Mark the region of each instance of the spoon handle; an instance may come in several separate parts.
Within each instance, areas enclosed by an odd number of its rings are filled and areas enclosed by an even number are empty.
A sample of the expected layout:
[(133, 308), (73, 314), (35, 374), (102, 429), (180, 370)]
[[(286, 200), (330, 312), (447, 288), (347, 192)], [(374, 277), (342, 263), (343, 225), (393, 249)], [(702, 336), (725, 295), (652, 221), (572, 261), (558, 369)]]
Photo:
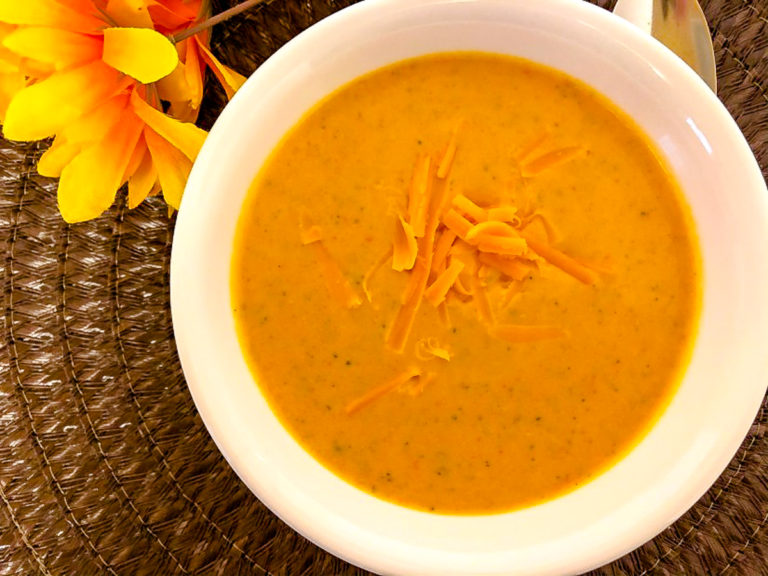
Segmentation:
[(651, 35), (652, 31), (654, 0), (618, 0), (612, 12), (633, 24), (645, 33)]
[(673, 51), (704, 79), (711, 89), (716, 92), (716, 74), (714, 50), (706, 18), (697, 0), (618, 0), (613, 13), (632, 23), (644, 32), (653, 36)]

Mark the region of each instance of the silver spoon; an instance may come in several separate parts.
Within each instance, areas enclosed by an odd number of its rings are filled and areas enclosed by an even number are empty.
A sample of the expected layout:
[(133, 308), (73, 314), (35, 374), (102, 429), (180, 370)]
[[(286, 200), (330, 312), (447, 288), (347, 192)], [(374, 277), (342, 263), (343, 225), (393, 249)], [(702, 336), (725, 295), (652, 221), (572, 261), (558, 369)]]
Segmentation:
[(618, 0), (613, 12), (629, 21), (664, 44), (673, 51), (701, 76), (715, 93), (717, 86), (714, 50), (706, 18), (697, 0)]

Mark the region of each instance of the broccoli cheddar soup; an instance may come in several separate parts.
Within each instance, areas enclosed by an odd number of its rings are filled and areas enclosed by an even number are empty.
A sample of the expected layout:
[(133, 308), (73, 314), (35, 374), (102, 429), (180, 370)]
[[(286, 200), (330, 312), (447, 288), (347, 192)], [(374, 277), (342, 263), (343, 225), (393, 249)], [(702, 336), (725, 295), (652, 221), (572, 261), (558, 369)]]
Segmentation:
[(673, 396), (688, 360), (696, 330), (700, 294), (698, 250), (690, 214), (675, 181), (649, 140), (625, 114), (589, 87), (557, 71), (522, 60), (481, 53), (445, 53), (399, 62), (352, 81), (321, 101), (287, 133), (257, 175), (243, 207), (237, 229), (231, 279), (234, 314), (243, 352), (265, 397), (282, 424), (309, 453), (340, 478), (377, 497), (420, 510), (454, 514), (496, 513), (529, 506), (571, 491), (607, 469), (638, 443)]

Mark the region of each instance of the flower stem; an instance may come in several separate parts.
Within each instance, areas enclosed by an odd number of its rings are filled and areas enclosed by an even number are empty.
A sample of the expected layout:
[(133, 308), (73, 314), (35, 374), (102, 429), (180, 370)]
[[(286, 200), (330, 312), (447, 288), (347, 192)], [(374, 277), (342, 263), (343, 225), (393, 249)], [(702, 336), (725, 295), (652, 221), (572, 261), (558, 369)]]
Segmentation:
[(194, 26), (180, 32), (172, 37), (173, 43), (178, 43), (203, 31), (217, 24), (227, 20), (249, 9), (266, 1), (267, 0), (246, 0), (207, 19)]

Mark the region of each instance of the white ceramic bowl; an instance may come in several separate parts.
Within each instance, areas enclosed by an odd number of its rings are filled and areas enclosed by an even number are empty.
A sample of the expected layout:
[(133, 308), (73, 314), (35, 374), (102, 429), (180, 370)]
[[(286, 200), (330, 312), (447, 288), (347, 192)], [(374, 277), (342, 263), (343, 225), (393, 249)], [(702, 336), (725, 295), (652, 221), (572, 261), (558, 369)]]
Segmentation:
[[(733, 456), (753, 420), (768, 384), (768, 195), (759, 169), (735, 122), (701, 80), (669, 51), (616, 16), (577, 0), (367, 0), (318, 23), (282, 48), (250, 78), (216, 122), (191, 174), (176, 225), (171, 266), (171, 301), (176, 339), (187, 382), (202, 417), (226, 459), (252, 491), (288, 524), (327, 550), (355, 564), (379, 573), (451, 575), (460, 574), (575, 574), (602, 565), (644, 543), (680, 516), (709, 488)], [(282, 135), (321, 97), (363, 73), (392, 62), (419, 54), (460, 49), (489, 51), (517, 55), (561, 69), (603, 92), (637, 121), (663, 151), (684, 189), (698, 228), (704, 265), (702, 319), (693, 357), (678, 393), (649, 435), (620, 463), (577, 491), (541, 505), (513, 513), (472, 517), (437, 516), (406, 509), (377, 499), (346, 484), (318, 464), (285, 432), (264, 400), (239, 350), (230, 303), (230, 262), (237, 217), (250, 182)]]

